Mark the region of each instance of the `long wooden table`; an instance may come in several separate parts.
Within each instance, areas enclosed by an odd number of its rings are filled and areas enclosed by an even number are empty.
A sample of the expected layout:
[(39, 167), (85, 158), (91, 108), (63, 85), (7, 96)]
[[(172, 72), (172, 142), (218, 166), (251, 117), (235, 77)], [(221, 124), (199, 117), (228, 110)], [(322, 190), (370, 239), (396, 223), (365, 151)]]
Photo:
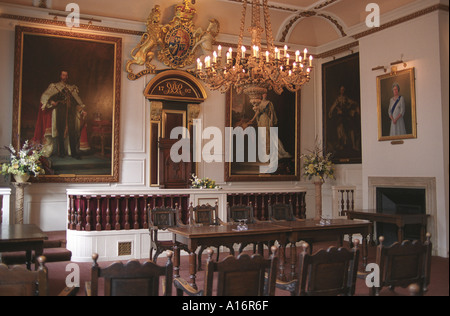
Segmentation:
[[(286, 228), (282, 226), (269, 223), (260, 223), (256, 224), (249, 224), (247, 231), (237, 231), (237, 225), (207, 226), (193, 226), (168, 228), (168, 230), (173, 233), (174, 244), (181, 243), (188, 246), (189, 252), (189, 262), (190, 284), (192, 287), (197, 288), (195, 282), (197, 270), (196, 261), (197, 263), (197, 256), (196, 251), (199, 246), (212, 247), (217, 247), (229, 245), (231, 246), (235, 243), (244, 243), (278, 241), (281, 245), (285, 245), (286, 241)], [(179, 277), (180, 261), (180, 249), (175, 246), (174, 261), (174, 277)], [(280, 256), (284, 257), (284, 247), (280, 247)], [(283, 265), (280, 261), (280, 267)]]
[(36, 258), (43, 254), (43, 243), (48, 237), (40, 228), (35, 225), (29, 224), (14, 224), (10, 225), (0, 225), (0, 253), (3, 252), (26, 251), (26, 265), (29, 270), (31, 270), (32, 251), (34, 250)]
[[(349, 235), (350, 239), (350, 244), (352, 244), (352, 234), (361, 234), (362, 238), (361, 247), (361, 255), (364, 268), (367, 264), (368, 249), (367, 248), (367, 237), (371, 231), (371, 222), (366, 221), (339, 219), (332, 219), (330, 225), (322, 225), (316, 220), (292, 221), (276, 222), (276, 224), (290, 229), (287, 233), (287, 241), (291, 243), (291, 278), (295, 278), (295, 274), (296, 256), (297, 258), (295, 243), (303, 240), (312, 242), (329, 241), (334, 240), (342, 242), (343, 235)], [(279, 278), (284, 280), (285, 276), (280, 274)], [(309, 245), (311, 250), (313, 245)]]
[[(332, 239), (337, 240), (346, 234), (361, 234), (364, 240), (369, 233), (371, 223), (367, 221), (337, 220), (332, 220), (331, 224), (323, 226), (319, 224), (319, 221), (311, 220), (304, 221), (280, 222), (266, 222), (255, 224), (249, 224), (247, 231), (238, 231), (235, 225), (211, 226), (199, 226), (175, 227), (167, 229), (173, 233), (174, 244), (179, 243), (187, 245), (189, 252), (189, 263), (190, 285), (196, 288), (195, 282), (197, 270), (196, 264), (197, 260), (197, 256), (196, 251), (199, 246), (212, 247), (216, 247), (238, 243), (259, 243), (272, 241), (276, 241), (280, 244), (279, 251), (280, 264), (279, 269), (279, 279), (285, 279), (284, 269), (285, 247), (288, 241), (294, 243), (300, 240), (308, 240), (319, 241)], [(174, 261), (174, 277), (179, 277), (180, 263), (180, 249), (175, 246)], [(291, 255), (291, 275), (295, 276), (295, 251)], [(362, 245), (363, 249), (362, 255), (364, 264), (366, 264), (367, 254), (367, 245), (364, 241)]]

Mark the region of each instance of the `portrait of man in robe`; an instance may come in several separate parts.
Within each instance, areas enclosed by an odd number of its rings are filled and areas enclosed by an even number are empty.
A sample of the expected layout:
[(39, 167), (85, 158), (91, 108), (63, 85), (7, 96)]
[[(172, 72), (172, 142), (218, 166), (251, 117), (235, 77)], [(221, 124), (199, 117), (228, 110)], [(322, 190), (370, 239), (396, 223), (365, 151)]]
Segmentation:
[(115, 166), (118, 162), (118, 156), (116, 152), (118, 145), (115, 134), (119, 132), (118, 120), (120, 100), (120, 75), (117, 71), (121, 59), (119, 38), (18, 26), (16, 30), (16, 52), (14, 98), (14, 115), (18, 118), (13, 125), (13, 141), (18, 145), (26, 140), (43, 145), (44, 153), (42, 160), (46, 173), (38, 179), (44, 182), (116, 182)]

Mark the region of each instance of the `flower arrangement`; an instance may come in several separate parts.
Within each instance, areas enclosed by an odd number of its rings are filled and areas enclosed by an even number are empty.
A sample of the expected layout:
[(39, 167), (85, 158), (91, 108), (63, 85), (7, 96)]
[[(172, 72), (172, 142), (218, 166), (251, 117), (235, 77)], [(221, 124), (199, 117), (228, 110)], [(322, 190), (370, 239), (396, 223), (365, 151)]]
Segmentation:
[(199, 179), (195, 174), (192, 174), (191, 181), (191, 186), (192, 188), (207, 189), (220, 189), (220, 187), (216, 185), (215, 181), (210, 179), (206, 177), (206, 178)]
[(10, 152), (10, 163), (5, 163), (1, 165), (0, 173), (4, 175), (10, 174), (15, 175), (28, 175), (36, 177), (40, 174), (45, 174), (44, 170), (41, 165), (40, 158), (43, 155), (42, 150), (42, 146), (38, 145), (31, 145), (28, 140), (27, 140), (19, 151), (16, 151), (12, 145), (7, 146), (3, 147)]
[(303, 167), (304, 175), (310, 180), (314, 177), (319, 177), (322, 182), (326, 178), (335, 179), (334, 172), (334, 165), (331, 160), (332, 154), (330, 153), (325, 154), (317, 143), (313, 151), (310, 151), (310, 154), (304, 154), (300, 156), (304, 161)]

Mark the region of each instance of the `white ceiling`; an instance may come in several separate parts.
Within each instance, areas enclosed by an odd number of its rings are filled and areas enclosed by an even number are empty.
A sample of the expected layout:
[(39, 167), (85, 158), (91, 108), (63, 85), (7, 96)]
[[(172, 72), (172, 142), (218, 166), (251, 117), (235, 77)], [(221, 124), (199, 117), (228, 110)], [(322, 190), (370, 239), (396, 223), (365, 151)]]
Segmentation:
[[(416, 0), (321, 0), (269, 0), (270, 12), (274, 37), (276, 42), (285, 42), (291, 44), (318, 47), (347, 36), (349, 30), (364, 23), (369, 12), (366, 12), (366, 5), (370, 3), (378, 4), (382, 15), (396, 12), (400, 9), (417, 1)], [(175, 6), (183, 2), (182, 0), (77, 0), (82, 15), (94, 15), (144, 22), (153, 7), (157, 4), (161, 7), (163, 23), (168, 23), (173, 16)], [(220, 34), (233, 35), (239, 35), (241, 14), (243, 0), (196, 0), (195, 7), (197, 11), (197, 16), (194, 21), (197, 27), (207, 28), (209, 18), (216, 18), (221, 24)], [(53, 9), (64, 11), (68, 0), (49, 0)], [(30, 6), (33, 0), (0, 0), (0, 2), (11, 3)], [(247, 10), (247, 20), (246, 29), (250, 24), (250, 6)]]

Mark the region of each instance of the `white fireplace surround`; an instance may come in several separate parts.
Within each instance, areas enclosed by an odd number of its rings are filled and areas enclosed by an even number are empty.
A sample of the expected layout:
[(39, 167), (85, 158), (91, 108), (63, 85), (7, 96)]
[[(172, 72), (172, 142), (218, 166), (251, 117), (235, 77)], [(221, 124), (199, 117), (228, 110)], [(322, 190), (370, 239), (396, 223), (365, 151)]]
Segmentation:
[[(427, 227), (427, 232), (431, 233), (431, 238), (434, 248), (437, 246), (437, 233), (436, 229), (437, 225), (437, 207), (436, 184), (436, 178), (432, 177), (368, 177), (368, 207), (371, 211), (376, 209), (376, 188), (397, 188), (420, 189), (425, 189), (426, 209), (426, 214), (430, 215)], [(436, 250), (433, 248), (433, 254), (436, 255)]]

